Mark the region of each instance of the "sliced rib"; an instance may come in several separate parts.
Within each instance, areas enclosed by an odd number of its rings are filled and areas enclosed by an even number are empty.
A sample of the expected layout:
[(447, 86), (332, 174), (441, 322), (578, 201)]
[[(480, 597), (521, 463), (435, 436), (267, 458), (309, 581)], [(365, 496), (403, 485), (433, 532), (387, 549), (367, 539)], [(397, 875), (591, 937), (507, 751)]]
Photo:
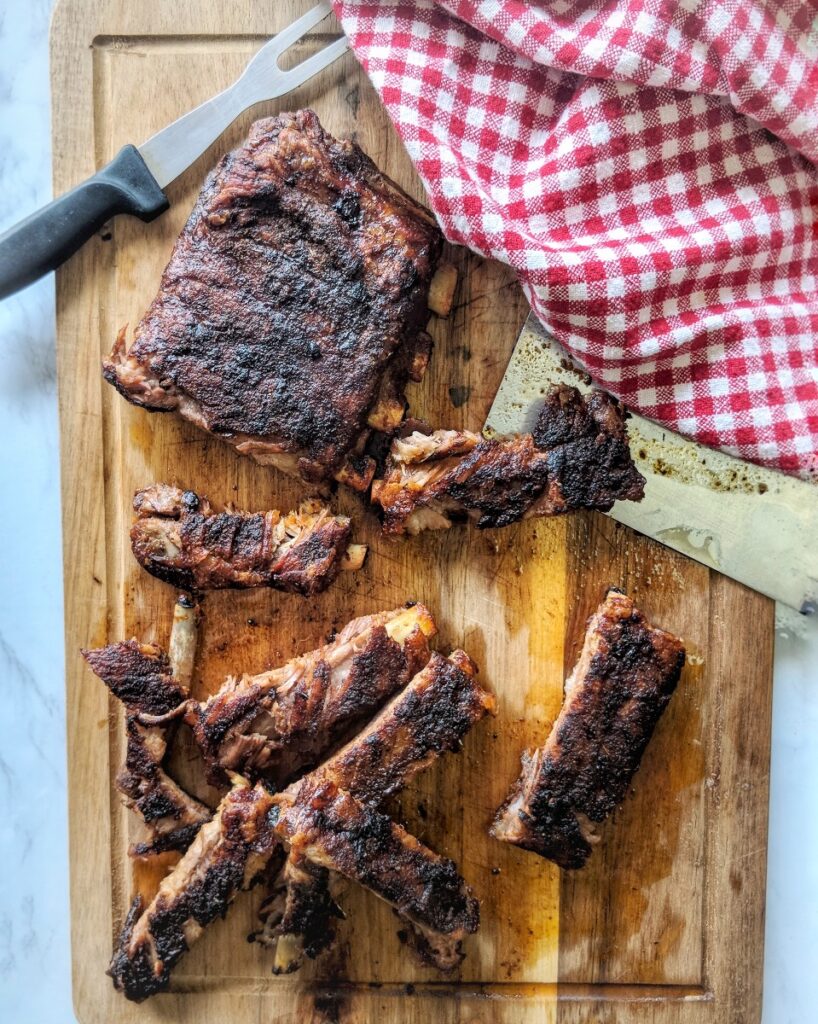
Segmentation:
[[(478, 906), (450, 862), (437, 857), (384, 816), (366, 806), (366, 797), (379, 802), (435, 756), (454, 747), (470, 725), (494, 708), (493, 698), (476, 684), (473, 665), (463, 652), (454, 652), (449, 660), (433, 654), (429, 666), (386, 706), (374, 722), (317, 770), (274, 798), (260, 783), (253, 788), (239, 776), (211, 822), (205, 825), (184, 857), (164, 881), (148, 908), (136, 899), (115, 948), (110, 972), (118, 989), (138, 1001), (167, 987), (172, 969), (209, 921), (224, 914), (240, 889), (248, 886), (264, 872), (279, 840), (287, 842), (294, 865), (308, 861), (320, 871), (311, 872), (319, 881), (306, 896), (314, 906), (327, 879), (326, 870), (340, 871), (387, 899), (411, 923), (428, 947), (442, 945), (441, 963), (460, 958), (459, 941), (478, 927)], [(298, 937), (305, 925), (303, 917), (289, 923), (287, 935)], [(362, 800), (338, 790), (339, 781), (359, 790)], [(367, 844), (373, 860), (367, 868), (359, 862), (370, 859), (361, 844)], [(352, 840), (358, 843), (358, 858), (348, 847)], [(378, 853), (378, 836), (386, 843)], [(325, 829), (322, 808), (329, 813)]]
[(534, 852), (568, 869), (583, 867), (598, 837), (594, 827), (605, 819), (624, 798), (648, 742), (677, 685), (686, 656), (680, 639), (648, 624), (628, 596), (612, 589), (589, 623), (580, 659), (566, 682), (564, 704), (543, 748), (522, 755), (522, 773), (496, 817), (490, 832), (496, 838)]
[(580, 509), (610, 510), (616, 500), (641, 500), (645, 481), (634, 466), (627, 441), (624, 410), (611, 396), (596, 390), (585, 399), (576, 388), (560, 385), (549, 390), (533, 433), (510, 438), (488, 440), (472, 432), (439, 430), (427, 435), (418, 431), (393, 440), (383, 479), (374, 481), (371, 498), (383, 509), (383, 529), (387, 534), (416, 533), (426, 529), (446, 529), (456, 522), (472, 521), (480, 528), (505, 526), (528, 518), (559, 515)]
[[(368, 807), (376, 807), (445, 752), (458, 750), (465, 734), (487, 713), (495, 714), (496, 700), (475, 681), (476, 668), (464, 651), (456, 650), (447, 658), (433, 651), (427, 666), (349, 743), (310, 775), (307, 789), (320, 779), (347, 791)], [(329, 877), (318, 869), (307, 875), (295, 868), (294, 892), (288, 892), (286, 864), (275, 895), (263, 907), (263, 941), (276, 948), (276, 963), (295, 971), (321, 932), (321, 911), (327, 939), (318, 952), (332, 941), (332, 918), (338, 910), (329, 893)], [(462, 962), (461, 936), (456, 933), (440, 933), (405, 917), (407, 939), (421, 959), (446, 972)], [(289, 789), (295, 801), (310, 799), (297, 782)], [(297, 865), (304, 861), (301, 852), (293, 851), (287, 861), (294, 857)], [(270, 912), (275, 907), (281, 912), (278, 921), (271, 920)]]
[[(404, 350), (412, 362), (427, 320), (430, 287), (443, 242), (433, 215), (382, 174), (354, 142), (335, 139), (323, 130), (314, 112), (304, 110), (254, 122), (246, 143), (224, 157), (208, 177), (164, 273), (157, 296), (137, 328), (129, 352), (122, 331), (104, 368), (104, 377), (131, 402), (156, 411), (173, 410), (252, 457), (314, 482), (337, 478), (362, 491), (370, 484), (374, 465), (364, 453), (370, 412), (376, 404), (384, 375)], [(409, 375), (403, 368), (394, 384), (401, 395)], [(433, 299), (442, 309), (441, 290), (438, 282)]]
[(353, 620), (328, 644), (269, 672), (228, 680), (221, 690), (201, 705), (189, 704), (187, 716), (214, 783), (224, 779), (226, 771), (237, 771), (250, 778), (265, 777), (280, 787), (300, 770), (314, 765), (334, 744), (343, 740), (351, 728), (376, 710), (393, 693), (406, 684), (429, 659), (428, 639), (437, 631), (431, 615), (423, 605), (414, 605)]
[(266, 820), (273, 804), (270, 796), (261, 786), (254, 788), (238, 779), (237, 783), (222, 801), (211, 821), (204, 824), (180, 861), (163, 880), (154, 899), (146, 908), (140, 896), (134, 900), (115, 946), (108, 972), (117, 988), (129, 999), (138, 1002), (168, 987), (171, 971), (209, 923), (224, 915), (238, 892), (249, 887), (265, 868), (276, 850), (276, 840)]
[(136, 493), (133, 504), (137, 516), (131, 530), (132, 551), (141, 565), (153, 575), (180, 588), (200, 592), (217, 589), (264, 587), (311, 596), (325, 590), (343, 569), (359, 569), (367, 549), (365, 545), (350, 545), (351, 523), (348, 517), (332, 515), (328, 507), (316, 499), (303, 502), (298, 511), (251, 513), (234, 510), (215, 512), (208, 501), (189, 491), (163, 484), (157, 484)]
[(320, 771), (299, 782), (297, 795), (289, 791), (274, 797), (279, 816), (274, 818), (276, 835), (300, 856), (362, 885), (389, 904), (422, 935), (444, 936), (450, 949), (458, 951), (455, 962), (446, 964), (447, 969), (459, 962), (459, 943), (479, 927), (479, 906), (453, 862), (434, 853), (386, 815), (366, 805), (328, 780)]
[(195, 610), (185, 598), (177, 602), (170, 647), (177, 674), (173, 673), (170, 660), (158, 646), (130, 641), (112, 644), (100, 649), (82, 652), (92, 669), (126, 708), (126, 760), (116, 779), (116, 784), (125, 804), (142, 818), (149, 832), (149, 839), (132, 845), (129, 851), (132, 856), (146, 856), (170, 850), (182, 850), (188, 846), (203, 823), (211, 819), (212, 811), (185, 791), (165, 771), (164, 762), (168, 747), (185, 707), (195, 651)]

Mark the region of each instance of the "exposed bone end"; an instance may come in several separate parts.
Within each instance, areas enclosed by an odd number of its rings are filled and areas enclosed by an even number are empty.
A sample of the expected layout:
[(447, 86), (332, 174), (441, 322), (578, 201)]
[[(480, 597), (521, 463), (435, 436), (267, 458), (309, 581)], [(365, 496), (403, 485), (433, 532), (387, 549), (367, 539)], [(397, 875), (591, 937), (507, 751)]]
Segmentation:
[(341, 571), (356, 571), (361, 568), (365, 560), (368, 549), (367, 545), (361, 544), (350, 544), (342, 558), (340, 566)]
[(176, 601), (169, 645), (169, 659), (173, 676), (179, 685), (189, 690), (192, 678), (196, 652), (198, 624), (198, 609), (192, 598), (185, 594), (180, 594)]
[(298, 970), (303, 962), (304, 956), (303, 936), (292, 933), (285, 933), (277, 936), (274, 947), (274, 957), (272, 971), (273, 975), (280, 975), (292, 973)]
[(349, 456), (335, 474), (334, 478), (339, 482), (355, 490), (363, 493), (368, 489), (374, 476), (376, 465), (373, 459), (368, 456)]
[(448, 317), (451, 311), (453, 300), (458, 278), (457, 268), (450, 264), (440, 264), (437, 269), (430, 283), (427, 303), (430, 310), (441, 317)]
[(430, 335), (425, 332), (421, 332), (416, 339), (414, 351), (407, 372), (408, 379), (414, 382), (419, 383), (423, 378), (427, 369), (431, 356), (433, 345), (433, 341)]
[(418, 630), (427, 639), (436, 635), (437, 627), (431, 612), (423, 604), (415, 604), (398, 615), (385, 625), (386, 632), (396, 643), (403, 643), (414, 630)]
[(394, 397), (381, 397), (369, 414), (366, 423), (373, 429), (386, 433), (391, 433), (400, 425), (404, 417), (406, 406), (405, 400)]

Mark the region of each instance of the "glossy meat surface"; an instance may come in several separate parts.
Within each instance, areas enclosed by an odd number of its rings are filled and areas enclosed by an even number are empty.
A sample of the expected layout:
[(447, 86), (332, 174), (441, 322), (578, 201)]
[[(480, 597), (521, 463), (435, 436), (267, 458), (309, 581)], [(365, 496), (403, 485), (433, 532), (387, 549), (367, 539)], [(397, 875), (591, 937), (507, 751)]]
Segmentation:
[(497, 838), (537, 853), (566, 868), (581, 868), (589, 857), (597, 837), (594, 826), (604, 820), (624, 798), (657, 723), (676, 688), (685, 660), (684, 646), (676, 636), (648, 624), (631, 599), (619, 591), (611, 590), (589, 624), (580, 658), (566, 684), (564, 704), (543, 748), (523, 754), (522, 772), (495, 819), (491, 832)]
[(244, 453), (316, 481), (339, 475), (361, 490), (369, 484), (372, 466), (360, 456), (380, 394), (400, 398), (418, 354), (429, 347), (423, 328), (428, 317), (427, 297), (443, 240), (432, 216), (389, 180), (353, 142), (337, 140), (324, 131), (313, 111), (304, 110), (255, 122), (244, 145), (225, 156), (206, 181), (189, 220), (177, 242), (155, 300), (137, 328), (128, 353), (122, 334), (103, 373), (128, 400), (153, 410), (175, 410), (204, 429), (223, 437)]
[[(310, 596), (326, 590), (345, 566), (351, 533), (351, 522), (346, 516), (334, 516), (321, 501), (305, 501), (299, 510), (288, 513), (273, 511), (251, 513), (234, 510), (215, 512), (207, 501), (191, 491), (158, 483), (137, 493), (133, 499), (136, 517), (131, 530), (131, 544), (135, 558), (151, 574), (179, 588), (200, 592), (217, 589), (265, 587)], [(353, 550), (358, 568), (366, 549), (357, 544)]]
[(500, 527), (528, 518), (557, 515), (581, 509), (610, 510), (615, 500), (641, 500), (645, 482), (634, 466), (627, 443), (623, 408), (608, 395), (595, 390), (586, 399), (577, 389), (561, 385), (548, 391), (533, 434), (501, 439), (487, 439), (471, 432), (438, 430), (429, 435), (417, 432), (393, 441), (383, 478), (374, 482), (371, 496), (383, 509), (383, 529), (387, 534), (417, 533), (425, 529), (444, 529), (456, 522), (473, 521), (479, 528)]

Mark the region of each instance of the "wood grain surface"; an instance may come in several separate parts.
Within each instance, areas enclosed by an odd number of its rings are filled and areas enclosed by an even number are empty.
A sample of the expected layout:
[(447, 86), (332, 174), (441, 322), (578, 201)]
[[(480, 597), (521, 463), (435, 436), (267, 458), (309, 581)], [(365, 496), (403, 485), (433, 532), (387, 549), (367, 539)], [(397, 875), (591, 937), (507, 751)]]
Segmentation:
[[(169, 189), (172, 209), (153, 225), (122, 219), (99, 233), (58, 275), (59, 376), (62, 443), (74, 997), (82, 1024), (140, 1021), (211, 1022), (299, 1021), (388, 1022), (753, 1022), (760, 1016), (773, 626), (771, 602), (598, 515), (538, 522), (486, 534), (461, 528), (394, 544), (380, 537), (376, 518), (351, 494), (339, 493), (336, 504), (355, 518), (357, 538), (371, 545), (366, 567), (313, 600), (268, 591), (209, 595), (194, 689), (199, 697), (217, 688), (229, 672), (261, 670), (315, 646), (348, 618), (419, 598), (439, 619), (441, 650), (462, 644), (501, 703), (498, 718), (476, 727), (460, 755), (437, 763), (406, 790), (392, 810), (434, 848), (453, 857), (482, 901), (482, 925), (457, 976), (445, 979), (414, 964), (396, 937), (397, 923), (385, 905), (350, 885), (340, 892), (347, 913), (335, 951), (288, 979), (271, 976), (269, 953), (247, 942), (262, 892), (243, 894), (178, 967), (171, 992), (136, 1008), (116, 993), (103, 971), (133, 891), (152, 892), (158, 871), (135, 870), (125, 851), (139, 827), (121, 805), (111, 783), (124, 753), (121, 713), (81, 660), (77, 649), (131, 636), (167, 643), (175, 592), (138, 568), (127, 543), (132, 491), (156, 480), (174, 481), (247, 509), (290, 508), (307, 493), (304, 485), (243, 459), (174, 416), (151, 415), (124, 402), (101, 380), (100, 361), (123, 323), (135, 324), (156, 291), (160, 273), (206, 173), (222, 152), (240, 142), (254, 116), (310, 105), (332, 133), (354, 137), (385, 171), (419, 198), (424, 191), (375, 94), (350, 54), (295, 94), (244, 116)], [(568, 875), (539, 858), (488, 839), (486, 824), (517, 773), (521, 747), (541, 743), (561, 704), (563, 679), (577, 656), (587, 617), (611, 584), (623, 586), (651, 619), (685, 637), (691, 659), (624, 805), (604, 828), (604, 840), (583, 872)], [(52, 35), (55, 191), (61, 192), (94, 171), (125, 143), (140, 140), (228, 84), (264, 40), (310, 6), (310, 2), (63, 0), (55, 15)], [(509, 269), (458, 250), (450, 251), (461, 275), (452, 317), (430, 323), (436, 349), (426, 379), (409, 393), (413, 412), (441, 426), (480, 429), (528, 309)], [(202, 792), (193, 748), (184, 737), (174, 767)], [(295, 53), (303, 58), (338, 28), (327, 23)]]

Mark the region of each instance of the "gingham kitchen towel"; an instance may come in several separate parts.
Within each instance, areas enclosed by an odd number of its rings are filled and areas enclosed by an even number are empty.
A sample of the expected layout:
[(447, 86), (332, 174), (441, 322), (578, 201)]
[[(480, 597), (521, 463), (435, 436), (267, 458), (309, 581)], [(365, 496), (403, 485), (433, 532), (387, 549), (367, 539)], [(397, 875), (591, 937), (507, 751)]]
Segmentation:
[(596, 0), (525, 3), (514, 0), (394, 0), (380, 3), (334, 0), (334, 6), (361, 62), (386, 105), (428, 190), (433, 209), (449, 239), (515, 267), (532, 306), (546, 326), (598, 382), (640, 412), (705, 443), (802, 477), (818, 474), (818, 170), (818, 0)]

